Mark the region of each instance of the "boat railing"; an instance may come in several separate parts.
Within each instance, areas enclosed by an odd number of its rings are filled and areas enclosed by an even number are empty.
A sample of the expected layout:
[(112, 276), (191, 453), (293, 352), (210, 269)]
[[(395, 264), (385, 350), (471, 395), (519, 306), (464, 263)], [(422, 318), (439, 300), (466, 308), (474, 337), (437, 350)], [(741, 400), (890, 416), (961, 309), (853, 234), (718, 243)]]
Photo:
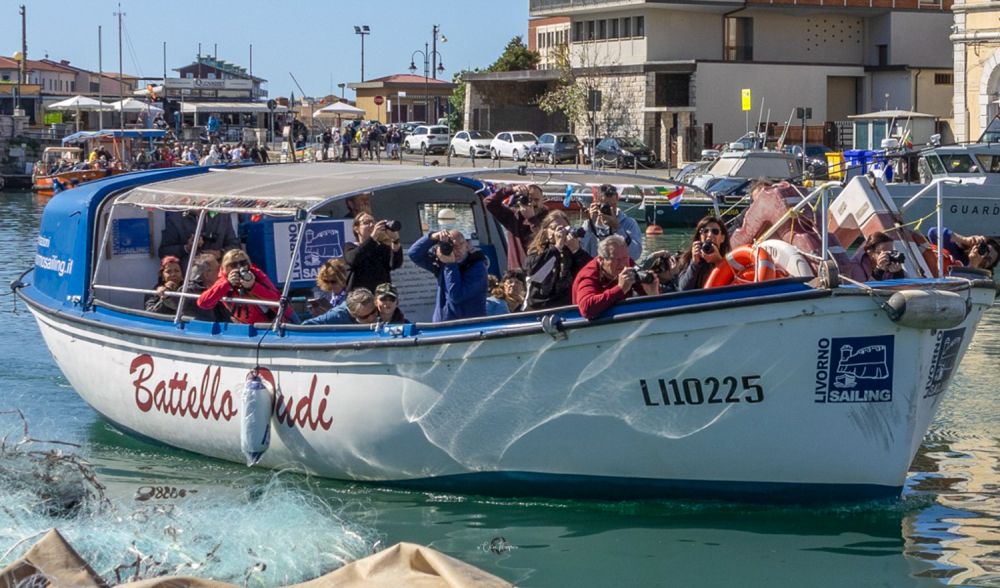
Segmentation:
[[(922, 189), (904, 203), (900, 208), (901, 213), (905, 212), (911, 205), (919, 199), (926, 197), (933, 191), (936, 198), (936, 217), (937, 235), (941, 238), (943, 227), (943, 186), (946, 184), (960, 184), (964, 183), (962, 179), (952, 178), (934, 178), (926, 187)], [(944, 262), (943, 258), (944, 252), (944, 248), (939, 246), (937, 248), (937, 276), (943, 276), (943, 271)]]
[[(146, 294), (176, 298), (193, 299), (198, 299), (200, 294), (187, 292), (167, 291), (162, 292), (152, 289), (137, 288), (99, 284), (92, 285), (94, 289), (120, 292)], [(236, 297), (226, 297), (221, 299), (221, 302), (250, 304), (277, 307), (281, 305), (280, 301), (273, 301), (258, 299), (252, 299)]]

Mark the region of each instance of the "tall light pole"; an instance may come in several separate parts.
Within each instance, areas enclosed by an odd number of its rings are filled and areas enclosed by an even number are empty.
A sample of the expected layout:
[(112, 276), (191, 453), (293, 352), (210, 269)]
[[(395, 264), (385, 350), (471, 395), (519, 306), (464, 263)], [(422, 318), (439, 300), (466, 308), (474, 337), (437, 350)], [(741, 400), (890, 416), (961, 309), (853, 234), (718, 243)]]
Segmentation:
[(119, 118), (120, 120), (120, 129), (124, 130), (124, 109), (123, 105), (124, 99), (124, 91), (122, 39), (122, 17), (125, 15), (121, 11), (120, 3), (118, 3), (118, 11), (113, 14), (117, 16), (118, 24), (118, 36), (119, 70), (119, 91), (120, 99), (119, 104), (122, 105)]
[(371, 33), (370, 27), (367, 25), (355, 25), (354, 28), (355, 33), (361, 37), (361, 82), (365, 82), (364, 65), (364, 38)]

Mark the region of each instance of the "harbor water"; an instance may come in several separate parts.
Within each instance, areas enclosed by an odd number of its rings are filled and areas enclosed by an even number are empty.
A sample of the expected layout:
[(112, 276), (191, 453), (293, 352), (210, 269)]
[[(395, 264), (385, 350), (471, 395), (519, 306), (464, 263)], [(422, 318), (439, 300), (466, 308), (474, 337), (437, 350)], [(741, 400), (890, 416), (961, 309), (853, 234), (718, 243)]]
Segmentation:
[[(112, 427), (77, 396), (55, 366), (27, 309), (8, 295), (0, 297), (0, 438), (0, 567), (17, 559), (49, 528), (57, 527), (102, 576), (112, 581), (138, 572), (148, 577), (164, 572), (215, 578), (239, 584), (273, 586), (306, 580), (402, 540), (427, 545), (521, 586), (728, 586), (893, 587), (959, 585), (1000, 587), (1000, 330), (1000, 309), (988, 312), (911, 468), (904, 494), (897, 500), (806, 507), (687, 501), (613, 502), (497, 498), (410, 491), (306, 477), (293, 472), (270, 472), (205, 458), (138, 439)], [(0, 277), (5, 285), (33, 263), (36, 233), (43, 205), (29, 193), (0, 193)], [(98, 477), (92, 482), (67, 474), (55, 481), (42, 479), (30, 452), (53, 449), (91, 463)], [(52, 495), (79, 494), (80, 485), (91, 489), (91, 497), (52, 508)], [(25, 427), (15, 410), (22, 412), (31, 439), (63, 441), (77, 446), (21, 443)], [(650, 239), (647, 250), (681, 242), (685, 235)]]

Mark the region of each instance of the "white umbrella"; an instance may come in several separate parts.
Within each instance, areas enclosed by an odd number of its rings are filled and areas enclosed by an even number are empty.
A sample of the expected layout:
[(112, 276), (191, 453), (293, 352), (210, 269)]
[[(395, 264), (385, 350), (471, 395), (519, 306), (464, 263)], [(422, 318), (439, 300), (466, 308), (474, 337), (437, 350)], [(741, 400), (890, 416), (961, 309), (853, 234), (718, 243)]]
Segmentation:
[(51, 104), (45, 107), (48, 110), (65, 111), (74, 110), (76, 114), (76, 130), (79, 131), (79, 114), (81, 110), (88, 111), (110, 110), (110, 105), (85, 96), (78, 95), (68, 99)]
[(314, 112), (313, 117), (327, 116), (346, 117), (362, 117), (365, 113), (364, 109), (358, 108), (342, 102), (338, 102), (327, 106)]
[(117, 112), (131, 112), (129, 113), (150, 111), (157, 112), (163, 112), (162, 108), (158, 106), (140, 101), (133, 98), (125, 98), (124, 100), (112, 102), (110, 105), (111, 109)]

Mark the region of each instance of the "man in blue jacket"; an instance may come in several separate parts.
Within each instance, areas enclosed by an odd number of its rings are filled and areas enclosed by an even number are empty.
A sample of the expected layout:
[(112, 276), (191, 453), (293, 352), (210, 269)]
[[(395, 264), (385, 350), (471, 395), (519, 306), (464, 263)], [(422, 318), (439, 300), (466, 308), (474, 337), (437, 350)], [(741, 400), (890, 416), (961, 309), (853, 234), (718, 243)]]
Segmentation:
[(486, 315), (487, 283), (487, 272), (488, 262), (484, 254), (478, 250), (471, 250), (463, 234), (456, 230), (437, 232), (421, 238), (409, 248), (408, 253), (411, 260), (420, 267), (433, 273), (437, 279), (438, 285), (433, 321), (437, 322), (482, 316)]

